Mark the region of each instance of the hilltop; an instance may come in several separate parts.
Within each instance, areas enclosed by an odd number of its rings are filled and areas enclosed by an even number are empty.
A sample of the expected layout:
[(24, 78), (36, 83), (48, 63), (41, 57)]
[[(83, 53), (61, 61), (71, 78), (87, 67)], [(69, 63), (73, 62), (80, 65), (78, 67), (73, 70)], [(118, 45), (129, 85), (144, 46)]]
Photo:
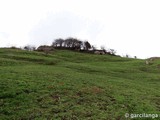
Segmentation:
[(103, 120), (110, 119), (121, 120), (125, 119), (125, 113), (140, 114), (144, 113), (155, 114), (160, 114), (160, 93), (159, 95), (160, 87), (160, 60), (158, 59), (154, 60), (152, 65), (146, 65), (144, 60), (118, 57), (118, 56), (90, 54), (67, 50), (55, 50), (47, 54), (41, 52), (21, 50), (19, 49), (14, 49), (0, 48), (0, 104), (1, 108), (0, 117), (1, 120), (6, 119), (61, 119), (68, 120), (72, 119), (76, 120), (81, 119), (90, 119)]

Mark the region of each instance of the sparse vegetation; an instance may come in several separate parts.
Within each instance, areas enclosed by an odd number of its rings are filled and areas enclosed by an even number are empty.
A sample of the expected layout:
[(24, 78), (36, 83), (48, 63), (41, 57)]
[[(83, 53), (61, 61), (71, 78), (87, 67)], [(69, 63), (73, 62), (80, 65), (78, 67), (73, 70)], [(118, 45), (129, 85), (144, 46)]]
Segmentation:
[(25, 45), (23, 49), (25, 50), (32, 51), (36, 50), (36, 47), (32, 45), (26, 45), (26, 47)]
[(14, 119), (18, 120), (23, 119), (51, 119), (56, 120), (60, 119), (65, 120), (112, 120), (125, 120), (125, 113), (141, 113), (160, 114), (160, 93), (159, 95), (160, 87), (160, 59), (155, 59), (152, 65), (146, 65), (144, 60), (118, 57), (116, 56), (104, 55), (86, 54), (78, 52), (66, 50), (59, 50), (55, 49), (54, 53), (50, 52), (47, 56), (40, 52), (34, 51), (26, 51), (18, 49), (4, 49), (0, 49), (0, 108), (0, 120), (9, 120)]

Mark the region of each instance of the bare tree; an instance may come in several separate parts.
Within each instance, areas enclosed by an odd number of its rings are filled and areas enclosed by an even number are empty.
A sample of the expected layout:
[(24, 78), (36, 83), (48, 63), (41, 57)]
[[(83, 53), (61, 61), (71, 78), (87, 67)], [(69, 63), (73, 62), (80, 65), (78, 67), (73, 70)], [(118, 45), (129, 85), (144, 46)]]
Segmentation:
[(74, 49), (81, 49), (82, 43), (84, 43), (76, 38), (68, 37), (70, 38), (65, 39), (64, 44), (66, 45), (63, 45), (67, 48)]
[(36, 47), (32, 45), (26, 45), (26, 47), (25, 45), (23, 49), (25, 50), (32, 51), (36, 50)]
[(126, 58), (129, 58), (129, 56), (130, 55), (126, 54)]
[(117, 54), (115, 53), (117, 52), (113, 49), (110, 49), (110, 53), (113, 55)]
[(91, 44), (87, 41), (85, 41), (84, 44), (84, 49), (87, 50), (91, 48)]
[(91, 47), (94, 52), (96, 49), (96, 48), (93, 44)]
[(134, 56), (135, 59), (137, 59), (137, 56)]
[(52, 44), (53, 47), (62, 47), (64, 43), (64, 40), (62, 38), (58, 38), (57, 40), (56, 38)]

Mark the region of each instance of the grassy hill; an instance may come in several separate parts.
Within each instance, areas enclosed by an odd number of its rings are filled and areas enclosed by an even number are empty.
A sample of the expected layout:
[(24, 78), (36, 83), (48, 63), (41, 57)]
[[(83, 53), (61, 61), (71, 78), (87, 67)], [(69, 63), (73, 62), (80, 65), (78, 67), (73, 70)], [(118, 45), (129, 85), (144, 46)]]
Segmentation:
[(152, 65), (146, 65), (144, 60), (124, 58), (116, 57), (116, 56), (88, 54), (64, 50), (57, 50), (48, 55), (40, 52), (32, 52), (14, 49), (2, 49), (1, 47), (0, 52), (0, 120), (6, 119), (10, 120), (15, 119), (23, 120), (28, 119), (33, 119), (74, 120), (122, 120), (126, 119), (124, 115), (127, 113), (140, 114), (145, 113), (156, 114), (160, 114), (160, 60), (155, 60)]

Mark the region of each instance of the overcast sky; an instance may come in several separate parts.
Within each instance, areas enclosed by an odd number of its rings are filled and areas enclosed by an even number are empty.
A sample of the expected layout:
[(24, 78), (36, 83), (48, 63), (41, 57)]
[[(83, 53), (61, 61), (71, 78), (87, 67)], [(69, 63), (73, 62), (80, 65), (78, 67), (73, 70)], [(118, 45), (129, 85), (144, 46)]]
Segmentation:
[(46, 44), (50, 45), (54, 39), (59, 38), (75, 37), (84, 40), (88, 40), (92, 44), (98, 47), (100, 46), (104, 46), (107, 48), (112, 48), (116, 50), (118, 54), (123, 55), (128, 54), (132, 56), (136, 56), (140, 58), (147, 58), (153, 56), (160, 56), (160, 43), (159, 45), (160, 37), (160, 0), (0, 0), (0, 47), (19, 46), (29, 45), (33, 45), (37, 46), (39, 45)]

